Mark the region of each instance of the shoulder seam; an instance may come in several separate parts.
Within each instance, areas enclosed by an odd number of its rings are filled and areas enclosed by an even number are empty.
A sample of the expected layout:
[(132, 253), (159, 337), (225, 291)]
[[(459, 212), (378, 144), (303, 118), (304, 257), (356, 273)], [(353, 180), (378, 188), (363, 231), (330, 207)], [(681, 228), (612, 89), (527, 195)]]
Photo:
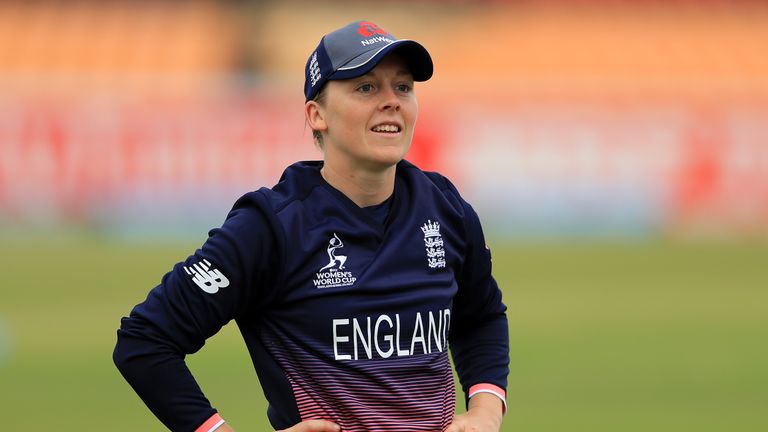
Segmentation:
[[(291, 204), (295, 202), (302, 202), (316, 189), (323, 185), (315, 185), (308, 189), (306, 193), (299, 197), (291, 197), (291, 198), (279, 201), (277, 205), (273, 209), (274, 213), (276, 214), (282, 211)], [(275, 192), (271, 189), (266, 187), (258, 190), (258, 191), (268, 202), (272, 200), (268, 195), (266, 191)]]

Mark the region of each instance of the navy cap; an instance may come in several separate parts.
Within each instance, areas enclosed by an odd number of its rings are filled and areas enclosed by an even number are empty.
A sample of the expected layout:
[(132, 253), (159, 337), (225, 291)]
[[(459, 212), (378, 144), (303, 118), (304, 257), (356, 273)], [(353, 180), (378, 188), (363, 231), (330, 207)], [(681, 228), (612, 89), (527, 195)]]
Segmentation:
[(406, 61), (415, 81), (426, 81), (433, 75), (433, 65), (430, 55), (422, 45), (412, 40), (398, 39), (370, 21), (357, 21), (324, 36), (315, 50), (309, 57), (305, 67), (305, 79), (304, 92), (307, 101), (312, 100), (327, 81), (353, 78), (363, 75), (375, 67), (382, 58), (396, 50)]

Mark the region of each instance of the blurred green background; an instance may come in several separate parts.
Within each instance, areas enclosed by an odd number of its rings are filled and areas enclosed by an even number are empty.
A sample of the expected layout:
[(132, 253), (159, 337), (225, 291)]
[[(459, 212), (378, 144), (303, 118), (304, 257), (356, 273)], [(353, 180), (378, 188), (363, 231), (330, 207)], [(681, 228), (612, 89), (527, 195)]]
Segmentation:
[[(768, 429), (764, 408), (768, 405), (768, 334), (767, 243), (746, 241), (645, 241), (492, 243), (495, 271), (509, 307), (511, 356), (508, 413), (504, 422), (504, 431), (760, 431)], [(4, 279), (0, 309), (0, 404), (5, 412), (3, 430), (107, 430), (114, 431), (163, 430), (162, 425), (153, 418), (112, 365), (111, 354), (120, 317), (128, 313), (169, 268), (197, 247), (197, 242), (117, 242), (88, 235), (59, 236), (56, 241), (11, 239), (0, 246)], [(227, 420), (240, 431), (267, 431), (265, 404), (245, 348), (234, 325), (229, 325), (188, 361), (206, 393)]]

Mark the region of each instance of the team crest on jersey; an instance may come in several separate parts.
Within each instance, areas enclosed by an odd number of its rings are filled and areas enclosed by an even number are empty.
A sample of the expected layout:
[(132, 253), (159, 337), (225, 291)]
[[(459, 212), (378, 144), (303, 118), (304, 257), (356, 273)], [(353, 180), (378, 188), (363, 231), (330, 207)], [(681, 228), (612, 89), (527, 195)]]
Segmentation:
[(218, 292), (220, 288), (224, 288), (229, 286), (229, 281), (220, 270), (211, 268), (211, 264), (207, 259), (203, 259), (202, 261), (192, 265), (191, 267), (183, 266), (184, 269), (188, 275), (192, 276), (192, 281), (205, 292), (212, 294)]
[(428, 220), (421, 228), (424, 234), (424, 241), (427, 257), (427, 261), (429, 268), (443, 268), (446, 266), (444, 245), (440, 232), (440, 225), (438, 221), (434, 221)]
[(335, 232), (329, 241), (326, 250), (329, 262), (317, 271), (315, 279), (313, 281), (316, 288), (334, 288), (350, 286), (355, 283), (356, 278), (351, 271), (347, 271), (345, 264), (348, 258), (340, 249), (344, 248), (344, 244)]

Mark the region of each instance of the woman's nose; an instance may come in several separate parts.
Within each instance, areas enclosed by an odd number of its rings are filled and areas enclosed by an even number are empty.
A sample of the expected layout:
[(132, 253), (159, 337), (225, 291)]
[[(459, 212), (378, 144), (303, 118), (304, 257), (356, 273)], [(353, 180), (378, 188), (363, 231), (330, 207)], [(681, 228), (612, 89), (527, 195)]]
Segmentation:
[(381, 99), (380, 108), (383, 110), (391, 109), (398, 110), (400, 109), (400, 101), (394, 89), (388, 88), (381, 92)]

